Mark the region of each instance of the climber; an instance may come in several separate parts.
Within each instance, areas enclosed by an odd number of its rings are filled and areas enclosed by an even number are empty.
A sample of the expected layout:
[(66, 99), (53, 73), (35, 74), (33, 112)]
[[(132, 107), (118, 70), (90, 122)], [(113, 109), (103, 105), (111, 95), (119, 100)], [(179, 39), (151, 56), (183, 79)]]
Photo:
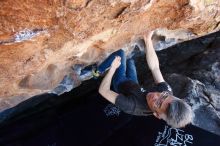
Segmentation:
[[(155, 83), (155, 87), (147, 91), (140, 86), (137, 79), (137, 75), (134, 60), (131, 58), (127, 59), (123, 50), (119, 50), (113, 53), (102, 63), (97, 68), (93, 73), (96, 77), (104, 73), (108, 69), (109, 69), (108, 73), (104, 77), (99, 88), (99, 93), (105, 98), (112, 103), (116, 105), (120, 109), (126, 113), (139, 116), (144, 116), (153, 115), (159, 119), (166, 120), (167, 124), (175, 128), (183, 127), (188, 124), (192, 121), (193, 113), (190, 106), (184, 101), (174, 96), (173, 96), (171, 87), (165, 81), (160, 70), (158, 58), (154, 49), (151, 38), (154, 33), (152, 30), (148, 35), (144, 36), (144, 40), (146, 45), (145, 49), (146, 57), (147, 62), (153, 76)], [(111, 87), (111, 81), (112, 83), (112, 90)]]

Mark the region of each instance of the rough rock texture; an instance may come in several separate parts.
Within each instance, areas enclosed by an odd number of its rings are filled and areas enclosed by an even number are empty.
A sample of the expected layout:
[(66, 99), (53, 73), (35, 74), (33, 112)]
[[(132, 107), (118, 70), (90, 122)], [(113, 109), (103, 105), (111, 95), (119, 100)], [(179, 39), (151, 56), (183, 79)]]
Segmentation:
[(71, 68), (76, 64), (88, 65), (93, 63), (102, 61), (106, 56), (113, 51), (123, 47), (129, 51), (131, 46), (135, 44), (136, 40), (141, 36), (151, 30), (159, 28), (158, 34), (163, 36), (155, 39), (155, 45), (158, 50), (182, 41), (210, 33), (219, 30), (220, 15), (219, 8), (220, 7), (219, 0), (174, 0), (170, 1), (164, 0), (70, 0), (31, 0), (27, 1), (11, 0), (0, 1), (1, 10), (0, 11), (0, 107), (0, 111), (9, 108), (26, 99), (34, 95), (46, 92), (51, 92), (66, 77), (71, 78), (74, 82), (74, 87), (80, 84), (81, 80)]
[[(166, 81), (171, 85), (175, 96), (185, 100), (192, 106), (195, 116), (194, 120), (192, 124), (201, 128), (220, 135), (220, 83), (220, 31), (209, 35), (177, 44), (164, 50), (157, 52), (161, 64), (161, 69)], [(84, 83), (79, 87), (69, 93), (63, 94), (66, 96), (56, 96), (53, 94), (46, 94), (33, 97), (23, 102), (11, 109), (6, 110), (0, 114), (0, 128), (6, 124), (15, 123), (20, 119), (24, 119), (33, 115), (40, 115), (46, 112), (50, 113), (52, 109), (57, 109), (68, 108), (67, 105), (72, 109), (80, 98), (84, 105), (83, 97), (89, 98), (89, 94), (96, 94), (101, 81), (101, 77), (97, 80), (90, 80)], [(134, 57), (137, 68), (138, 77), (140, 84), (147, 88), (153, 85), (153, 78), (147, 66), (145, 56), (142, 52), (136, 51)], [(64, 87), (72, 86), (73, 80), (70, 76), (66, 76), (62, 83), (60, 83), (60, 88), (56, 90), (57, 94), (66, 89)]]

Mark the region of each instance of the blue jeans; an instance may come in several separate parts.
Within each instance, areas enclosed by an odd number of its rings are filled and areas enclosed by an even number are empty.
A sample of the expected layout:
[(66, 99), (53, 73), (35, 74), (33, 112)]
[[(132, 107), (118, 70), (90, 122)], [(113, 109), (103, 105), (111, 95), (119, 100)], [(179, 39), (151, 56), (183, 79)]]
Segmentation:
[(123, 82), (129, 80), (131, 80), (137, 83), (138, 83), (137, 74), (135, 64), (133, 59), (128, 59), (126, 60), (125, 52), (121, 49), (117, 51), (112, 53), (103, 63), (101, 63), (97, 69), (100, 73), (104, 73), (111, 65), (111, 64), (116, 56), (120, 56), (121, 58), (121, 64), (114, 74), (112, 81), (113, 89), (114, 90), (117, 92), (118, 92), (118, 85)]

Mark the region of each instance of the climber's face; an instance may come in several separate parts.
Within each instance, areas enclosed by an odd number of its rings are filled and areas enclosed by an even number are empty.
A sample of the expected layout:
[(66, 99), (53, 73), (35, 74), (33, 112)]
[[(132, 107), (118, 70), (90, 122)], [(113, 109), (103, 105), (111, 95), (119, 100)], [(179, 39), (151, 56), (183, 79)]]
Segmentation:
[(166, 115), (165, 113), (168, 106), (170, 102), (172, 102), (173, 98), (174, 99), (176, 98), (174, 97), (167, 92), (165, 91), (163, 92), (149, 92), (146, 97), (149, 108), (151, 109), (155, 117), (159, 118), (160, 119), (164, 119), (165, 121)]

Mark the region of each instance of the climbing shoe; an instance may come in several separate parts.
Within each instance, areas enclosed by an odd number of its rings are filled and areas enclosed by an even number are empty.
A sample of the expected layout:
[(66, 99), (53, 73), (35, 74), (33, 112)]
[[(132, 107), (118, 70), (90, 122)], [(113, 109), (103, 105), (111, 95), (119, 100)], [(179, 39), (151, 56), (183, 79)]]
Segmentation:
[(100, 72), (96, 70), (98, 69), (94, 68), (93, 67), (92, 72), (93, 78), (97, 79), (100, 75)]

